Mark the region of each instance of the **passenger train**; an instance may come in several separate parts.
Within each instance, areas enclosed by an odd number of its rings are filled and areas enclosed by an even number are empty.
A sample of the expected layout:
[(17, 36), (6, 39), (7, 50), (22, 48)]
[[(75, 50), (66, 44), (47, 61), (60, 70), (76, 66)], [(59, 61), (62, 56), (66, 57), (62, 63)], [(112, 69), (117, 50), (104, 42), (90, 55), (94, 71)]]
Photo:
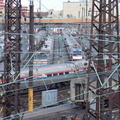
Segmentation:
[(67, 48), (68, 54), (69, 52), (70, 60), (73, 61), (79, 60), (83, 59), (82, 47), (80, 45), (73, 36), (66, 31), (67, 30), (62, 30), (63, 35), (65, 38)]
[[(33, 78), (33, 87), (39, 86), (43, 85), (47, 89), (55, 87), (55, 88), (58, 87), (64, 86), (69, 84), (70, 80), (79, 76), (86, 72), (88, 66), (88, 62), (84, 60), (80, 61), (72, 62), (68, 63), (58, 64), (50, 65), (39, 67), (34, 68), (33, 73), (34, 73)], [(27, 79), (29, 78), (28, 74), (28, 70), (23, 71), (25, 72), (21, 72), (21, 81), (22, 79), (21, 86), (22, 88), (26, 88), (26, 84), (27, 86), (29, 82)]]
[[(33, 59), (34, 66), (43, 66), (48, 64), (48, 60), (49, 60), (53, 50), (53, 37), (52, 36), (47, 34), (46, 30), (42, 29), (36, 29), (35, 44), (35, 50), (34, 61)], [(44, 41), (44, 44), (41, 46), (39, 45), (41, 41)]]
[[(20, 76), (20, 80), (17, 81), (21, 82), (21, 88), (26, 89), (29, 85), (29, 80), (27, 79), (32, 78), (33, 80), (33, 87), (42, 86), (42, 85), (45, 86), (49, 87), (55, 85), (55, 86), (59, 86), (67, 84), (69, 84), (69, 81), (74, 78), (78, 77), (84, 73), (86, 73), (86, 71), (88, 67), (88, 61), (84, 60), (80, 60), (82, 61), (68, 62), (70, 63), (57, 64), (44, 66), (38, 67), (34, 67), (33, 72), (33, 76), (29, 77), (29, 70), (28, 68), (22, 69), (21, 68)], [(0, 80), (1, 85), (3, 82), (4, 84), (4, 80)]]
[[(42, 86), (48, 86), (49, 84), (49, 87), (54, 84), (56, 86), (60, 86), (66, 83), (67, 83), (71, 82), (69, 81), (75, 78), (78, 78), (82, 76), (86, 77), (85, 76), (86, 72), (88, 68), (88, 61), (84, 59), (77, 61), (73, 61), (66, 63), (57, 64), (44, 66), (38, 67), (34, 67), (33, 70), (33, 76), (29, 76), (29, 69), (27, 68), (21, 68), (20, 76), (20, 80), (16, 80), (20, 82), (21, 82), (21, 88), (25, 88), (29, 86), (29, 80), (27, 79), (32, 78), (33, 82), (33, 87), (44, 85)], [(4, 80), (0, 80), (1, 85), (3, 82), (4, 84)], [(117, 62), (113, 61), (113, 65), (114, 64)], [(106, 69), (108, 69), (107, 66)], [(104, 58), (107, 59), (109, 58)], [(97, 68), (96, 66), (95, 68)]]
[(40, 50), (41, 51), (38, 50), (35, 55), (34, 57), (34, 61), (32, 62), (34, 62), (34, 66), (43, 66), (48, 64), (48, 60), (50, 59), (53, 49), (53, 38), (50, 36), (49, 35), (46, 39), (44, 44)]

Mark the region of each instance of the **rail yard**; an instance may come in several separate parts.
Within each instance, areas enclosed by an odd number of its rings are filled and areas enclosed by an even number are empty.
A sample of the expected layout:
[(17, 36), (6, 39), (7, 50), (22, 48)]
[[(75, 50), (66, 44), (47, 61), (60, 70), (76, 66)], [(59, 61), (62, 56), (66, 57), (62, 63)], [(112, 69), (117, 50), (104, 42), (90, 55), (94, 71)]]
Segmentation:
[[(34, 1), (30, 0), (29, 13), (25, 12), (21, 4), (21, 0), (5, 0), (5, 2), (0, 2), (0, 5), (4, 4), (5, 10), (4, 20), (0, 20), (0, 44), (0, 120), (120, 120), (120, 39), (119, 35), (120, 31), (119, 22), (119, 9), (120, 0), (96, 0), (92, 1), (90, 0), (75, 2), (67, 1), (69, 2), (63, 2), (63, 11), (60, 11), (59, 18), (53, 17), (54, 10), (48, 12), (49, 15), (45, 18), (41, 16), (40, 5), (36, 13), (34, 10)], [(75, 14), (71, 8), (79, 4), (80, 9)], [(68, 9), (71, 9), (70, 14)], [(61, 18), (63, 14), (64, 18)], [(67, 19), (65, 16), (66, 13)], [(41, 0), (39, 0), (40, 4)]]

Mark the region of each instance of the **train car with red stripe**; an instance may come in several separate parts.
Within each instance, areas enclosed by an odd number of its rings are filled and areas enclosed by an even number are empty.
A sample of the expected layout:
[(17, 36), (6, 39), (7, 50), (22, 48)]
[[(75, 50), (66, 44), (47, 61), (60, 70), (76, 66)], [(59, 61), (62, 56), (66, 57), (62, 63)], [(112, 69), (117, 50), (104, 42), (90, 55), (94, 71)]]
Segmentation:
[[(38, 67), (34, 67), (33, 72), (33, 76), (29, 76), (29, 69), (27, 68), (21, 68), (20, 76), (20, 80), (12, 80), (15, 82), (19, 82), (18, 81), (22, 84), (20, 84), (21, 88), (25, 89), (29, 87), (29, 78), (32, 78), (33, 80), (33, 87), (42, 86), (47, 86), (47, 88), (52, 88), (53, 86), (58, 87), (59, 85), (59, 87), (63, 85), (68, 85), (70, 81), (71, 80), (79, 76), (84, 74), (84, 72), (85, 74), (88, 67), (88, 61), (84, 60), (80, 60), (82, 61), (68, 62), (70, 63), (57, 64), (44, 66)], [(1, 79), (1, 84), (2, 82), (3, 81), (4, 83), (4, 80), (2, 80)]]
[(69, 56), (71, 61), (75, 61), (83, 59), (83, 54), (81, 45), (77, 42), (77, 41), (70, 33), (65, 30), (61, 31), (63, 32), (63, 35), (65, 38), (66, 45)]
[(37, 51), (35, 54), (33, 62), (34, 66), (42, 66), (47, 65), (51, 55), (52, 55), (53, 47), (53, 40), (52, 36), (48, 36), (45, 40), (45, 42), (41, 49), (39, 50), (41, 51)]
[[(20, 80), (17, 80), (17, 78), (14, 78), (13, 82), (12, 82), (8, 84), (13, 84), (14, 82), (18, 82), (22, 83), (20, 84), (21, 88), (25, 89), (28, 88), (29, 88), (29, 81), (30, 77), (33, 81), (33, 87), (35, 87), (44, 86), (46, 89), (51, 88), (54, 86), (61, 87), (63, 85), (67, 85), (71, 82), (69, 81), (76, 79), (74, 78), (78, 78), (85, 77), (86, 76), (86, 72), (88, 68), (88, 62), (89, 61), (81, 59), (83, 60), (76, 61), (72, 61), (67, 63), (56, 64), (44, 66), (38, 67), (34, 67), (33, 72), (33, 76), (29, 76), (29, 69), (27, 68), (21, 68), (20, 76)], [(97, 70), (97, 66), (91, 65), (91, 69), (93, 69), (93, 73), (96, 68)], [(1, 79), (1, 85), (3, 82), (5, 86), (4, 80), (5, 79)], [(106, 66), (105, 65), (106, 70), (108, 70), (110, 69)], [(114, 62), (113, 65), (115, 64)]]

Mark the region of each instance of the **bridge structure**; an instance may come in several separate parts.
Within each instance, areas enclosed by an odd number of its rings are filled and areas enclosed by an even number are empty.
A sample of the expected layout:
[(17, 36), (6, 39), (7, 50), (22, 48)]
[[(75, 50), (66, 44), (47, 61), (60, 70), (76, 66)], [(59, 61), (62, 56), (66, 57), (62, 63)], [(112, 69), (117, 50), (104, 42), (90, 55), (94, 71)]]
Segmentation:
[[(41, 19), (37, 18), (34, 18), (34, 23), (79, 23), (77, 24), (86, 22), (90, 23), (91, 21), (90, 17), (89, 19), (88, 17), (87, 22), (85, 18), (81, 19), (71, 19), (57, 18), (45, 18)], [(24, 19), (23, 17), (21, 20), (21, 23), (29, 23), (29, 18)], [(0, 19), (0, 23), (5, 23), (4, 19)]]
[[(91, 23), (92, 21), (92, 19), (90, 18), (85, 19), (87, 18), (68, 18), (70, 19), (64, 18), (42, 18), (42, 19), (34, 17), (34, 23), (72, 23), (77, 24), (84, 23), (88, 22), (86, 23)], [(29, 18), (23, 19), (25, 18), (21, 18), (21, 23), (29, 23), (30, 21), (30, 19)], [(0, 19), (0, 23), (5, 23), (4, 19)], [(108, 20), (110, 19), (106, 18), (106, 22), (110, 21)], [(120, 21), (120, 18), (118, 18), (118, 21)], [(99, 19), (96, 19), (96, 21), (99, 21)]]

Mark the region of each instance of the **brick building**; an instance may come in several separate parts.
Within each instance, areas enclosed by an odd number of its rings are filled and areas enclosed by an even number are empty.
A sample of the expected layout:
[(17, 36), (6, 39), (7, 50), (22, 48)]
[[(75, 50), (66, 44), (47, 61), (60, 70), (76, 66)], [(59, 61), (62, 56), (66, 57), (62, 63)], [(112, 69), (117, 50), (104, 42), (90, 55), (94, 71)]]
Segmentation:
[[(0, 0), (0, 19), (3, 19), (5, 14), (5, 5), (4, 0)], [(29, 14), (28, 10), (29, 12), (28, 7), (24, 6), (22, 6), (21, 10), (22, 12), (21, 13), (22, 17), (24, 14), (24, 16), (28, 16), (28, 12)]]
[(3, 18), (4, 16), (4, 8), (5, 4), (4, 6), (4, 0), (0, 0), (0, 18)]

